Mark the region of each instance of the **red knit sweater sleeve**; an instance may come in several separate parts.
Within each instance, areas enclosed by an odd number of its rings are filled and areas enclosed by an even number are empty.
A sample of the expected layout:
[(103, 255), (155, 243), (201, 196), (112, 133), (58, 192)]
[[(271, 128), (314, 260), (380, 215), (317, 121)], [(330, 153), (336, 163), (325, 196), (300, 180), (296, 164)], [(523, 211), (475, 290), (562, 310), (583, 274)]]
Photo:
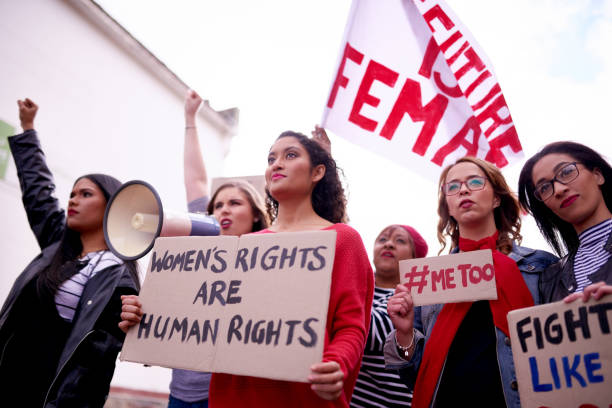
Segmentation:
[(352, 228), (344, 224), (337, 224), (333, 227), (337, 232), (336, 248), (327, 321), (327, 328), (330, 342), (325, 347), (323, 357), (324, 361), (335, 361), (339, 363), (345, 375), (345, 387), (350, 386), (351, 391), (357, 376), (369, 328), (374, 285), (373, 272), (360, 235)]

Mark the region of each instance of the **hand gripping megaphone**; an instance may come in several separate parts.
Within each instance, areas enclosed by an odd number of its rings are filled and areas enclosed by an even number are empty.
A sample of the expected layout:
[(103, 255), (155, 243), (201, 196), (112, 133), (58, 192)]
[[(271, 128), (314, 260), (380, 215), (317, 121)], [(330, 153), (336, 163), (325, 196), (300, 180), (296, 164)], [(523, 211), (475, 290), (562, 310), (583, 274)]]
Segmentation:
[(105, 211), (103, 223), (104, 236), (109, 249), (122, 260), (134, 260), (142, 257), (150, 251), (156, 238), (160, 236), (208, 236), (219, 235), (220, 227), (215, 218), (204, 214), (174, 212), (163, 209), (161, 200), (155, 189), (148, 183), (138, 180), (134, 180), (124, 183), (110, 198)]

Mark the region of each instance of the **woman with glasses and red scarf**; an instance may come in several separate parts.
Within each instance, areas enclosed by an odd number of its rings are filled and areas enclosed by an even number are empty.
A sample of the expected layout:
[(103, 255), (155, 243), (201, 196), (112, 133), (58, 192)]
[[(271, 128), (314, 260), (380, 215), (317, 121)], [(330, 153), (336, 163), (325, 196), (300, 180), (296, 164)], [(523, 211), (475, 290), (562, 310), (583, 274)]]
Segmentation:
[(445, 169), (440, 176), (438, 238), (444, 248), (448, 236), (451, 240), (451, 253), (491, 248), (496, 275), (497, 299), (480, 301), (442, 304), (415, 307), (408, 289), (398, 284), (394, 295), (388, 300), (388, 311), (395, 328), (387, 337), (385, 347), (385, 362), (387, 369), (396, 369), (410, 388), (414, 385), (413, 407), (438, 407), (467, 405), (474, 407), (520, 406), (506, 316), (509, 311), (540, 303), (538, 283), (541, 272), (558, 259), (551, 254), (515, 245), (521, 240), (519, 205), (500, 171), (495, 166), (480, 159), (465, 157)]
[(542, 276), (540, 290), (544, 302), (563, 300), (570, 302), (581, 296), (586, 302), (592, 295), (596, 300), (612, 292), (612, 169), (609, 163), (597, 152), (582, 144), (571, 142), (557, 142), (548, 145), (527, 161), (522, 170), (519, 181), (519, 199), (522, 206), (533, 215), (540, 230), (553, 249), (561, 256), (565, 255), (559, 262), (548, 268)]

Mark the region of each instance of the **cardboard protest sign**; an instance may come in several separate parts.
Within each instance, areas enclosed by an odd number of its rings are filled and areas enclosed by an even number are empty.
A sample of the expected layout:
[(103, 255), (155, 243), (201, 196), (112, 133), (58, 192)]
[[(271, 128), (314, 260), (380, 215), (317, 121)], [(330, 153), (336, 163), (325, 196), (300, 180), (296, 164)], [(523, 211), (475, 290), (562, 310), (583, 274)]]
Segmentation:
[(400, 270), (400, 282), (410, 289), (415, 306), (422, 305), (493, 299), (497, 299), (496, 283), (491, 250), (479, 250), (436, 257), (423, 258), (403, 260), (399, 262)]
[(591, 300), (584, 304), (580, 299), (567, 305), (563, 301), (513, 311), (508, 314), (508, 320), (511, 338), (512, 350), (522, 407), (607, 408), (612, 406), (612, 335), (610, 329), (612, 321), (612, 296), (608, 295), (597, 301)]
[(459, 158), (467, 155), (479, 157), (496, 164), (500, 168), (523, 157), (522, 148), (507, 105), (488, 59), (471, 34), (443, 0), (353, 0), (331, 88), (322, 121), (322, 126), (363, 147), (416, 170), (421, 174), (438, 175), (442, 168)]
[(335, 250), (336, 231), (310, 231), (297, 233), (251, 234), (240, 237), (188, 237), (158, 238), (153, 249), (145, 281), (140, 294), (143, 314), (142, 321), (128, 332), (120, 359), (174, 368), (227, 373), (294, 381), (307, 382), (311, 364), (321, 362)]

